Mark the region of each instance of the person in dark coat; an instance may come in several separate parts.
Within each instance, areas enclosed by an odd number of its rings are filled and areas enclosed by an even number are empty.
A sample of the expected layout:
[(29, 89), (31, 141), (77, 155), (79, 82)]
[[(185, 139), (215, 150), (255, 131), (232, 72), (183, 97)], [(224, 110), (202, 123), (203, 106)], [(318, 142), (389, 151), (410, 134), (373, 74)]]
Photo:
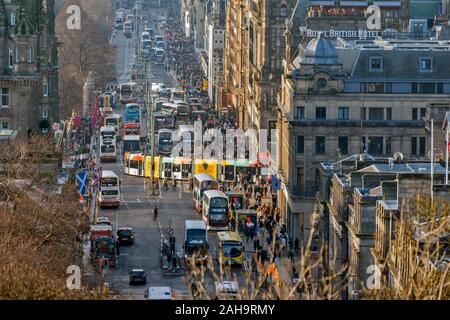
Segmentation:
[(294, 245), (294, 250), (297, 254), (299, 251), (299, 242), (298, 238), (295, 238)]

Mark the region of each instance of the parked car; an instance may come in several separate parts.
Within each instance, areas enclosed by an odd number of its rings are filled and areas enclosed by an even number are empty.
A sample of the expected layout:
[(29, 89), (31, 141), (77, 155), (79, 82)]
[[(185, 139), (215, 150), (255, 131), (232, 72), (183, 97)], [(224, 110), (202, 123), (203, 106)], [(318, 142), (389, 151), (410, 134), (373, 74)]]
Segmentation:
[(130, 227), (119, 227), (117, 231), (117, 240), (119, 243), (119, 245), (128, 244), (134, 244), (135, 240), (135, 235), (133, 229)]
[(139, 267), (133, 267), (129, 269), (129, 283), (130, 285), (137, 284), (146, 284), (146, 273), (144, 269)]

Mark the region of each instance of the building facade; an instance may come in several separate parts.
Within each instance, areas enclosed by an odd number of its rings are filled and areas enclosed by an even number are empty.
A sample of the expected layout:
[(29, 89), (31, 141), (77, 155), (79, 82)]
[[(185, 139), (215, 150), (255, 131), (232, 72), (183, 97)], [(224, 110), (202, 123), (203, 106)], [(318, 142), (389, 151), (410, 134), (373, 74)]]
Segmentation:
[(59, 121), (58, 76), (57, 45), (55, 34), (55, 17), (53, 9), (54, 0), (35, 0), (31, 1), (5, 0), (0, 3), (0, 84), (1, 98), (0, 117), (1, 129), (9, 129), (18, 130), (20, 135), (31, 131), (38, 132), (48, 132), (52, 123)]
[(275, 1), (271, 0), (233, 1), (228, 1), (227, 17), (225, 65), (225, 84), (227, 89), (229, 106), (237, 111), (239, 120), (239, 127), (261, 129), (274, 128), (276, 121), (276, 97), (280, 87), (281, 76), (283, 68), (282, 61), (286, 54), (284, 36), (287, 21), (291, 16), (297, 2), (292, 0)]
[(396, 152), (402, 152), (407, 159), (427, 159), (429, 147), (424, 121), (430, 104), (439, 104), (450, 99), (450, 75), (444, 66), (449, 56), (448, 45), (437, 42), (406, 42), (399, 43), (387, 41), (359, 42), (337, 41), (337, 48), (331, 40), (321, 35), (308, 43), (307, 48), (299, 47), (297, 55), (282, 78), (282, 87), (279, 98), (278, 120), (279, 138), (275, 174), (283, 181), (279, 197), (280, 208), (292, 236), (305, 239), (310, 229), (309, 214), (314, 210), (315, 196), (320, 184), (319, 163), (325, 161), (337, 161), (350, 155), (363, 153), (375, 157), (390, 157)]

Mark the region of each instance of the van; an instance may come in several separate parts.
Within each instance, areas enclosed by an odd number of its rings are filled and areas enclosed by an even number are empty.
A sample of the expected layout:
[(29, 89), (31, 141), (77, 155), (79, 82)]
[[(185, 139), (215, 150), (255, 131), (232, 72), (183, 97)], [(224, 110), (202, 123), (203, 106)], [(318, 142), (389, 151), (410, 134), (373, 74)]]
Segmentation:
[(148, 287), (145, 293), (145, 299), (148, 300), (173, 300), (171, 287)]

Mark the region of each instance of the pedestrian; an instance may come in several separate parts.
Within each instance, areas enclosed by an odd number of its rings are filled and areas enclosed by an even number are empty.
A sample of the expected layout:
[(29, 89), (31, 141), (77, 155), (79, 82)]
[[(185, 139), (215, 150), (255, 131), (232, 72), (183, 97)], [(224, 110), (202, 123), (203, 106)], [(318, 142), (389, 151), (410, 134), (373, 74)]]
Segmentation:
[(292, 250), (293, 248), (293, 242), (291, 238), (289, 238), (288, 243), (289, 249)]
[(266, 184), (263, 189), (264, 197), (265, 199), (267, 196), (268, 188)]
[(115, 242), (116, 250), (117, 255), (120, 255), (120, 243), (121, 242), (117, 241)]
[(292, 264), (294, 264), (294, 252), (291, 248), (288, 253), (288, 256)]
[(299, 251), (299, 242), (298, 238), (295, 238), (294, 245), (294, 250), (297, 254)]
[(154, 221), (157, 220), (158, 216), (158, 208), (156, 205), (153, 211), (153, 219)]
[(254, 239), (253, 242), (253, 246), (255, 253), (257, 249), (258, 247), (258, 245), (257, 240), (259, 239)]

